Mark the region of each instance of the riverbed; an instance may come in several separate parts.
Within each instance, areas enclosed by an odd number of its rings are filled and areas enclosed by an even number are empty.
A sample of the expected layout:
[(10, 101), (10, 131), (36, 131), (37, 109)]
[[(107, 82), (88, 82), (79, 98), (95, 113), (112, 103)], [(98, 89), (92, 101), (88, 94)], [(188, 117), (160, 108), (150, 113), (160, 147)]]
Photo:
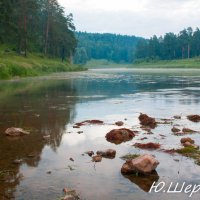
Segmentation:
[[(186, 116), (190, 114), (200, 114), (200, 70), (193, 69), (96, 69), (85, 72), (60, 73), (42, 77), (21, 79), (6, 81), (0, 81), (0, 171), (4, 173), (4, 178), (0, 174), (0, 199), (33, 200), (53, 200), (60, 199), (63, 195), (63, 188), (69, 188), (75, 190), (82, 200), (134, 200), (148, 200), (160, 199), (165, 200), (181, 198), (183, 200), (190, 197), (183, 191), (179, 193), (155, 192), (148, 193), (153, 181), (164, 182), (168, 185), (172, 183), (200, 184), (200, 166), (196, 165), (192, 159), (176, 154), (171, 155), (162, 151), (181, 147), (180, 141), (181, 137), (173, 134), (171, 128), (175, 125), (181, 128), (189, 128), (200, 132), (200, 124), (189, 121)], [(119, 158), (128, 153), (135, 154), (153, 154), (160, 163), (156, 169), (156, 173), (153, 177), (125, 176), (121, 173), (121, 167), (125, 161)], [(107, 141), (105, 135), (111, 130), (119, 127), (114, 123), (118, 121), (123, 121), (123, 127), (138, 131), (138, 135), (130, 141), (117, 145)], [(138, 117), (141, 112), (156, 118), (157, 121), (166, 121), (170, 123), (161, 123), (149, 134), (140, 128)], [(104, 159), (99, 163), (94, 163), (85, 152), (111, 149), (115, 149), (117, 153), (114, 159)], [(10, 127), (19, 127), (29, 131), (30, 135), (17, 138), (10, 138), (5, 136), (4, 131)], [(152, 151), (138, 149), (132, 145), (137, 142), (155, 142), (161, 144), (161, 149)], [(104, 124), (100, 125), (90, 124), (73, 129), (75, 123), (94, 119), (102, 120)], [(199, 133), (188, 135), (195, 140), (196, 144), (200, 146)], [(200, 191), (190, 198), (196, 200), (200, 198)], [(12, 164), (15, 159), (23, 160), (20, 164)], [(180, 115), (182, 119), (173, 119), (174, 115)], [(51, 135), (49, 139), (42, 137)], [(145, 141), (140, 139), (147, 137)]]

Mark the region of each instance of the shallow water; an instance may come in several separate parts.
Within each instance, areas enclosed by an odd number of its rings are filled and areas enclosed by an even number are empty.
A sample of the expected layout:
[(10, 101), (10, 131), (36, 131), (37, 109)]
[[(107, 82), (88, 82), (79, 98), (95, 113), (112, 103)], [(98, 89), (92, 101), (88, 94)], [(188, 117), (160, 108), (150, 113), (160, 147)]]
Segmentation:
[[(188, 199), (188, 194), (182, 193), (175, 194), (148, 192), (154, 181), (165, 181), (168, 185), (172, 182), (177, 183), (200, 184), (200, 166), (195, 165), (193, 160), (177, 155), (172, 156), (161, 151), (144, 151), (131, 146), (136, 142), (157, 142), (161, 144), (163, 149), (180, 148), (180, 137), (172, 135), (171, 128), (175, 124), (200, 131), (200, 125), (187, 120), (186, 115), (191, 114), (199, 114), (200, 100), (200, 70), (175, 70), (152, 69), (138, 70), (118, 69), (116, 70), (91, 70), (86, 72), (55, 74), (50, 76), (9, 81), (0, 81), (0, 171), (7, 171), (5, 180), (0, 174), (0, 199), (10, 199), (25, 200), (29, 199), (40, 200), (56, 200), (63, 196), (62, 189), (66, 187), (76, 190), (81, 199), (92, 200), (119, 200), (123, 199), (130, 200), (135, 199), (139, 200), (154, 199)], [(160, 163), (154, 176), (148, 177), (123, 176), (120, 171), (121, 167), (124, 162), (120, 157), (128, 153), (149, 153), (155, 155)], [(117, 126), (112, 124), (117, 121), (124, 121), (124, 127), (140, 131), (131, 141), (117, 145), (107, 142), (105, 138), (106, 133)], [(140, 111), (161, 120), (163, 118), (171, 119), (172, 124), (161, 124), (152, 131), (154, 134), (148, 135), (140, 129), (138, 118)], [(101, 163), (92, 163), (90, 157), (82, 154), (89, 150), (103, 150), (109, 148), (117, 149), (116, 159), (103, 159)], [(30, 135), (18, 138), (8, 138), (3, 134), (5, 129), (12, 126), (21, 127), (30, 131)], [(93, 125), (83, 126), (79, 129), (73, 129), (74, 123), (97, 118), (104, 121), (105, 125)], [(199, 134), (190, 135), (200, 146)], [(11, 164), (16, 158), (24, 161), (19, 165)], [(172, 120), (173, 115), (182, 115), (182, 120)], [(190, 199), (200, 199), (200, 192), (193, 195)], [(43, 136), (50, 134), (50, 140), (43, 140)], [(77, 131), (84, 131), (79, 135)], [(74, 162), (70, 161), (70, 157), (74, 159)], [(144, 136), (147, 140), (141, 141)]]

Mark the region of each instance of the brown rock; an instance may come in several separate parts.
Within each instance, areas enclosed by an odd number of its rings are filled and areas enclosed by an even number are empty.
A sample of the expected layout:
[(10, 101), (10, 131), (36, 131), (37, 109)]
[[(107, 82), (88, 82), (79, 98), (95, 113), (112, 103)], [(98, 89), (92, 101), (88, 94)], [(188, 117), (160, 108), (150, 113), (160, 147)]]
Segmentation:
[(148, 142), (150, 143), (141, 144), (143, 143), (135, 143), (133, 146), (143, 149), (156, 149), (160, 148), (160, 144), (156, 143)]
[(18, 128), (12, 127), (7, 129), (6, 128), (5, 134), (8, 136), (14, 137), (18, 136), (27, 135), (30, 133), (26, 131), (21, 128)]
[(74, 125), (73, 128), (75, 128), (79, 129), (81, 127), (77, 125)]
[(74, 125), (78, 127), (90, 124), (102, 125), (104, 122), (100, 120), (85, 120), (85, 121), (77, 123)]
[(182, 146), (187, 147), (192, 147), (196, 149), (199, 149), (199, 146), (195, 144), (193, 144), (189, 142), (186, 142), (182, 144), (184, 145)]
[(148, 115), (144, 114), (141, 113), (139, 117), (140, 123), (141, 125), (150, 127), (151, 128), (155, 128), (157, 125), (157, 121), (156, 123), (155, 118), (149, 117)]
[(187, 134), (188, 133), (193, 133), (197, 132), (193, 130), (188, 128), (184, 128), (183, 127), (182, 132)]
[(115, 158), (116, 154), (116, 150), (110, 149), (108, 149), (104, 151), (97, 151), (97, 153), (95, 154), (102, 156), (102, 157), (111, 159)]
[(102, 158), (102, 156), (98, 155), (94, 156), (92, 158), (93, 163), (94, 162), (101, 162)]
[(119, 121), (115, 123), (117, 126), (123, 126), (125, 124), (121, 121)]
[(195, 141), (188, 137), (189, 138), (181, 138), (181, 143), (183, 144), (187, 142), (192, 143), (190, 144), (194, 144), (195, 142)]
[(121, 172), (124, 174), (140, 173), (143, 174), (149, 174), (153, 172), (155, 170), (159, 163), (153, 156), (146, 154), (141, 156), (140, 156), (137, 158), (130, 160), (126, 161), (126, 163), (124, 163), (121, 169)]
[(176, 133), (180, 131), (181, 130), (175, 127), (174, 127), (170, 130), (174, 133)]
[(189, 115), (187, 116), (188, 120), (189, 120), (193, 122), (200, 122), (200, 115)]
[(134, 132), (128, 129), (124, 128), (120, 129), (114, 129), (112, 130), (108, 133), (107, 133), (105, 137), (106, 137), (107, 141), (111, 142), (112, 143), (119, 144), (123, 142), (129, 141), (130, 140), (135, 136)]
[(64, 188), (63, 191), (65, 193), (65, 197), (61, 199), (66, 200), (76, 200), (80, 199), (78, 195), (77, 195), (75, 190), (71, 190), (67, 188)]

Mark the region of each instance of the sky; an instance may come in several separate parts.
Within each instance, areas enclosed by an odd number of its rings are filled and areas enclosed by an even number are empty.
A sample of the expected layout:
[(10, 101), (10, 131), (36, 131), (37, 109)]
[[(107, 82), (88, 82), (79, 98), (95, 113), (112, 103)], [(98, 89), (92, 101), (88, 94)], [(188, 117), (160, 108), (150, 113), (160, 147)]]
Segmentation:
[(158, 36), (163, 35), (168, 32), (172, 32), (177, 33), (185, 28), (190, 27), (194, 28), (199, 27), (200, 29), (200, 0), (58, 0), (61, 6), (65, 8), (66, 13), (72, 13), (74, 17), (74, 22), (77, 31), (95, 32), (104, 33), (113, 33), (125, 35), (133, 35), (148, 38), (152, 37), (154, 35)]

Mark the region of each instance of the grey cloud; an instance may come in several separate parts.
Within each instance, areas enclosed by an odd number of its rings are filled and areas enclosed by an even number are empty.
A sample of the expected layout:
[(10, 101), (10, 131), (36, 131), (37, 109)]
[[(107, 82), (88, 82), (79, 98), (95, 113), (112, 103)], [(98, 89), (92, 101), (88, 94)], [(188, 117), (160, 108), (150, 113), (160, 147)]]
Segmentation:
[(170, 15), (163, 13), (160, 11), (155, 12), (149, 11), (145, 13), (138, 13), (122, 11), (118, 12), (107, 12), (103, 11), (93, 12), (79, 12), (74, 15), (75, 23), (77, 27), (77, 30), (83, 31), (96, 32), (107, 32), (124, 34), (141, 36), (149, 38), (155, 34), (159, 36), (167, 32), (173, 32), (177, 33), (184, 28), (191, 26), (194, 28), (198, 25), (199, 13), (190, 13), (190, 15), (185, 15), (179, 16), (179, 13), (174, 13)]

